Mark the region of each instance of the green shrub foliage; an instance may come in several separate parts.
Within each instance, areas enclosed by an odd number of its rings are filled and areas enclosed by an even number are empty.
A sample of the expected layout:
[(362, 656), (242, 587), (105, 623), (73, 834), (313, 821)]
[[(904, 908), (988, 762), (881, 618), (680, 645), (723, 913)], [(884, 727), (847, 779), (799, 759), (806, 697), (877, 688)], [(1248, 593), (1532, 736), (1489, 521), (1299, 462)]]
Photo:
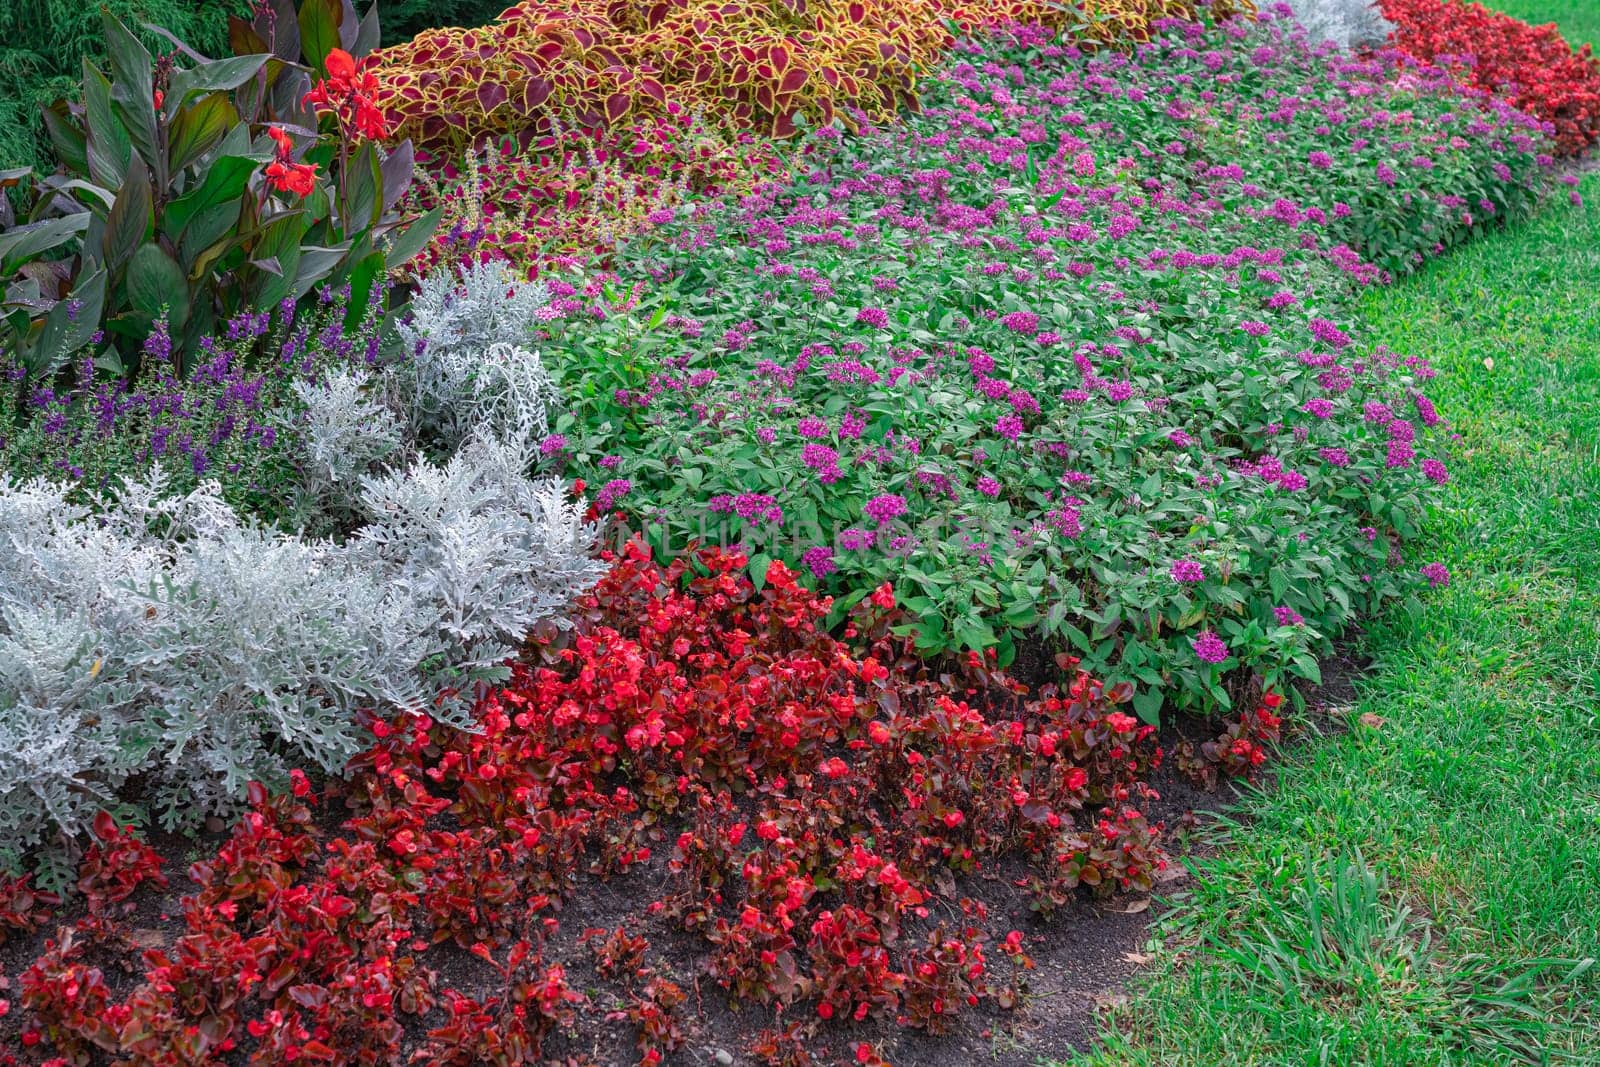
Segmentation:
[(245, 14), (250, 7), (248, 0), (105, 0), (104, 4), (75, 0), (13, 0), (0, 5), (0, 169), (27, 166), (49, 170), (52, 164), (40, 112), (45, 106), (76, 91), (85, 59), (101, 67), (105, 66), (105, 47), (100, 12), (102, 5), (126, 24), (137, 29), (144, 44), (153, 50), (170, 51), (171, 43), (142, 27), (147, 23), (162, 26), (205, 56), (226, 51), (228, 16)]

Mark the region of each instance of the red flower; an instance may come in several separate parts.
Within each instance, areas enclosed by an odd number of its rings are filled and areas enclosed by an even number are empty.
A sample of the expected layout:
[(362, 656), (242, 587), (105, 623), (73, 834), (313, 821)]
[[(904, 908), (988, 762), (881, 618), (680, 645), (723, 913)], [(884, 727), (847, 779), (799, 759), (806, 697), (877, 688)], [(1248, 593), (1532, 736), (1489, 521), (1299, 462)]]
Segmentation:
[(358, 131), (370, 140), (381, 140), (387, 138), (389, 134), (387, 120), (383, 113), (365, 98), (358, 98), (356, 102), (355, 124)]
[(1396, 26), (1392, 36), (1395, 46), (1417, 59), (1447, 65), (1466, 85), (1506, 97), (1518, 108), (1554, 124), (1557, 152), (1576, 155), (1600, 136), (1600, 67), (1587, 44), (1575, 52), (1553, 25), (1534, 26), (1476, 3), (1460, 3), (1449, 0), (1380, 0), (1381, 13)]
[(1138, 724), (1137, 720), (1125, 714), (1118, 712), (1112, 712), (1105, 720), (1112, 730), (1117, 733), (1131, 732), (1137, 728)]
[(278, 191), (292, 193), (301, 197), (308, 196), (314, 190), (316, 167), (312, 164), (287, 164), (280, 162), (275, 162), (267, 166), (265, 174), (269, 184)]
[(288, 192), (303, 197), (309, 195), (315, 188), (316, 165), (293, 163), (293, 140), (287, 133), (278, 127), (268, 127), (267, 132), (276, 145), (276, 160), (267, 166), (264, 172), (269, 186), (281, 192)]
[(375, 103), (375, 95), (379, 88), (379, 82), (373, 73), (366, 68), (368, 60), (358, 61), (346, 51), (337, 48), (330, 51), (324, 61), (327, 77), (319, 81), (303, 99), (302, 103), (310, 103), (321, 113), (334, 113), (342, 130), (352, 130), (371, 140), (381, 140), (389, 135), (387, 119)]
[(342, 89), (347, 88), (353, 83), (357, 73), (357, 65), (353, 55), (340, 48), (333, 48), (325, 57), (324, 66), (327, 71), (330, 84)]

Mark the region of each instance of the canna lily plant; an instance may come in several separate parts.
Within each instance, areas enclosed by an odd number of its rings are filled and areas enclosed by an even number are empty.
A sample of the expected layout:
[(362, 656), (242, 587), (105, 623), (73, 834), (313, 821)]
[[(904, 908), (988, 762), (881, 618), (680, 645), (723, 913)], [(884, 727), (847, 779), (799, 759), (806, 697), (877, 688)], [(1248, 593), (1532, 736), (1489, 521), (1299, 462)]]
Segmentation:
[(89, 345), (99, 366), (123, 374), (157, 319), (165, 316), (180, 352), (192, 354), (199, 339), (239, 311), (302, 300), (320, 286), (352, 287), (352, 307), (365, 308), (391, 267), (411, 258), (431, 235), (437, 215), (408, 221), (397, 208), (413, 176), (411, 142), (387, 145), (388, 127), (372, 103), (378, 79), (365, 57), (378, 42), (376, 8), (360, 20), (347, 0), (260, 0), (250, 20), (231, 20), (232, 57), (209, 60), (170, 36), (176, 51), (155, 59), (133, 33), (109, 13), (104, 16), (110, 75), (86, 63), (81, 100), (47, 108), (45, 119), (59, 164), (56, 174), (34, 178), (21, 223), (0, 231), (0, 277), (6, 280), (0, 339), (34, 380), (49, 376)]

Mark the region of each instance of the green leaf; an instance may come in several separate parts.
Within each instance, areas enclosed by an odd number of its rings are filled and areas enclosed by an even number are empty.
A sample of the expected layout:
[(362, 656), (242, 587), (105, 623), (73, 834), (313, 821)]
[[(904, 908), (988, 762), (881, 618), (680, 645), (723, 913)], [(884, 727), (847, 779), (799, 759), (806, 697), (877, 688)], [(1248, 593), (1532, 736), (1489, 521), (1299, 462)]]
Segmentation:
[(270, 274), (253, 297), (258, 306), (271, 307), (291, 295), (294, 283), (298, 275), (300, 251), (309, 222), (304, 212), (277, 216), (263, 226), (251, 249), (252, 260), (258, 264), (272, 260), (276, 265), (276, 274)]
[(347, 330), (354, 329), (366, 313), (373, 285), (383, 279), (386, 273), (386, 262), (382, 252), (373, 252), (362, 258), (353, 268), (350, 275), (351, 295), (343, 324)]
[(150, 236), (153, 222), (153, 198), (148, 172), (142, 159), (134, 158), (108, 216), (102, 242), (105, 262), (114, 273), (130, 260), (136, 250), (145, 244)]
[(145, 244), (138, 249), (129, 264), (125, 286), (129, 305), (136, 311), (152, 320), (159, 316), (164, 305), (168, 308), (169, 325), (175, 333), (187, 322), (190, 302), (187, 280), (184, 273), (175, 260), (156, 244)]
[(107, 271), (98, 267), (87, 279), (80, 279), (69, 299), (57, 303), (46, 317), (43, 328), (25, 362), (29, 371), (38, 376), (49, 377), (77, 351), (83, 347), (100, 327), (106, 292)]
[(243, 56), (253, 54), (264, 54), (270, 51), (269, 45), (250, 23), (244, 19), (230, 15), (227, 20), (229, 43), (236, 56)]
[(274, 152), (264, 144), (259, 147), (253, 147), (248, 124), (242, 121), (230, 128), (216, 149), (214, 163), (223, 157), (234, 156), (250, 159), (258, 163), (263, 163), (273, 158)]
[(93, 365), (97, 368), (105, 371), (117, 378), (123, 378), (127, 372), (126, 368), (116, 348), (108, 345), (101, 353), (94, 358)]
[(185, 260), (192, 261), (194, 252), (215, 242), (238, 220), (244, 195), (256, 164), (254, 160), (233, 156), (224, 156), (214, 161), (206, 171), (205, 179), (198, 188), (167, 205), (162, 216), (162, 230), (168, 237), (178, 243)]
[(0, 233), (0, 275), (10, 279), (20, 265), (41, 253), (61, 246), (83, 232), (89, 226), (91, 215), (81, 212), (19, 227)]
[(227, 133), (239, 123), (239, 115), (227, 97), (219, 92), (207, 96), (179, 112), (169, 131), (169, 156), (174, 174), (195, 162), (222, 142)]
[(1319, 664), (1315, 657), (1308, 654), (1295, 656), (1293, 662), (1297, 674), (1317, 685), (1322, 685), (1322, 677)]
[(161, 156), (153, 96), (152, 58), (141, 42), (108, 10), (102, 9), (103, 33), (112, 68), (111, 95), (112, 110), (123, 123), (133, 146), (157, 175), (163, 173), (165, 161)]
[(992, 628), (983, 620), (968, 616), (956, 619), (952, 627), (953, 633), (960, 642), (963, 649), (982, 651), (996, 644), (998, 639)]
[(92, 181), (108, 188), (119, 188), (133, 152), (128, 132), (112, 108), (110, 82), (87, 59), (83, 61), (84, 77), (84, 98), (86, 121), (86, 169)]
[[(89, 205), (92, 213), (99, 217), (102, 208), (108, 212), (115, 200), (115, 192), (83, 179), (74, 178), (54, 182), (50, 187), (56, 192), (82, 191), (98, 201), (98, 205)], [(84, 198), (78, 198), (82, 203)]]
[(343, 6), (339, 0), (305, 0), (299, 11), (298, 22), (302, 52), (306, 64), (326, 75), (325, 60), (330, 51), (341, 46), (340, 25), (343, 15)]
[(392, 237), (386, 251), (389, 267), (394, 268), (402, 266), (424, 249), (442, 220), (443, 210), (442, 205), (424, 214), (403, 231)]
[(1009, 668), (1015, 660), (1017, 653), (1016, 643), (1012, 632), (1007, 631), (1001, 634), (996, 662), (996, 666), (1002, 669)]
[(383, 181), (375, 146), (368, 141), (350, 161), (347, 175), (348, 218), (341, 218), (345, 236), (352, 237), (373, 227), (381, 216)]
[(42, 114), (45, 127), (54, 149), (55, 154), (72, 173), (85, 175), (89, 173), (87, 154), (87, 139), (84, 132), (72, 120), (64, 102), (43, 109)]
[(212, 61), (177, 71), (172, 77), (164, 102), (164, 110), (169, 119), (175, 120), (190, 95), (200, 92), (209, 93), (231, 91), (257, 75), (269, 58), (260, 54), (249, 54)]
[(300, 249), (299, 262), (288, 295), (298, 300), (329, 275), (345, 257), (349, 250), (348, 243), (336, 247), (305, 246)]
[(764, 589), (768, 573), (773, 562), (772, 556), (762, 553), (752, 557), (749, 563), (749, 569), (754, 586), (757, 591)]
[(1137, 714), (1141, 720), (1148, 724), (1160, 726), (1160, 714), (1164, 701), (1163, 694), (1159, 688), (1147, 688), (1135, 692), (1132, 701)]

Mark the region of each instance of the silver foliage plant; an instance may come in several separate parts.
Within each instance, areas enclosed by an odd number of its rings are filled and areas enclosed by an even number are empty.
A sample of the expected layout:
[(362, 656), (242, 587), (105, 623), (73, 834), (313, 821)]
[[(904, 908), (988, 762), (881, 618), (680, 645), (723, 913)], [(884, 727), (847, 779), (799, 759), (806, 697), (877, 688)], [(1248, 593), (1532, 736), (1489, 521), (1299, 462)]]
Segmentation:
[[(528, 477), (555, 392), (539, 358), (524, 346), (547, 294), (495, 267), (474, 267), (429, 279), (405, 334), (411, 357), (377, 374), (342, 370), (297, 390), (305, 450), (302, 492), (313, 507), (354, 532), (339, 542), (285, 533), (234, 513), (213, 481), (184, 496), (168, 491), (160, 469), (122, 489), (113, 506), (91, 515), (45, 478), (20, 483), (0, 474), (0, 868), (32, 860), (46, 883), (65, 880), (71, 841), (137, 777), (143, 802), (175, 829), (233, 809), (250, 779), (282, 780), (290, 766), (309, 763), (334, 772), (364, 743), (355, 718), (361, 708), (408, 707), (470, 729), (470, 698), (477, 684), (501, 680), (517, 644), (539, 624), (565, 625), (564, 611), (602, 573), (584, 503), (558, 479)], [(445, 459), (416, 456), (424, 442)]]
[(403, 450), (403, 429), (398, 418), (371, 390), (372, 376), (366, 372), (341, 369), (328, 374), (321, 382), (296, 381), (293, 387), (295, 398), (303, 408), (297, 419), (304, 446), (300, 492), (303, 499), (299, 510), (302, 515), (343, 518), (356, 509), (362, 477)]
[(207, 814), (227, 812), (251, 778), (282, 779), (291, 764), (309, 762), (335, 772), (363, 743), (353, 719), (359, 707), (426, 709), (461, 726), (469, 725), (466, 702), (435, 707), (431, 696), (444, 688), (468, 696), (474, 683), (502, 680), (505, 661), (531, 626), (560, 614), (601, 573), (581, 504), (556, 480), (529, 481), (519, 448), (496, 438), (477, 438), (442, 467), (422, 459), (405, 471), (365, 481), (360, 499), (370, 521), (343, 544), (294, 537), (239, 518), (224, 502), (214, 481), (183, 497), (164, 495), (160, 472), (127, 488), (99, 522), (67, 501), (64, 488), (41, 479), (20, 484), (0, 475), (0, 781), (0, 860), (14, 866), (27, 852), (82, 830), (133, 774), (144, 778), (146, 796), (169, 827), (187, 826)]
[(1291, 9), (1297, 21), (1304, 26), (1312, 42), (1332, 41), (1342, 49), (1381, 45), (1393, 29), (1393, 24), (1383, 17), (1374, 0), (1288, 0), (1287, 7)]
[(407, 405), (414, 434), (435, 439), (445, 448), (453, 448), (482, 426), (503, 434), (518, 435), (546, 425), (548, 405), (556, 399), (552, 383), (537, 354), (526, 348), (540, 313), (550, 302), (545, 286), (518, 278), (502, 261), (438, 269), (424, 280), (409, 309), (410, 319), (398, 327), (407, 357), (395, 368), (396, 384)]

